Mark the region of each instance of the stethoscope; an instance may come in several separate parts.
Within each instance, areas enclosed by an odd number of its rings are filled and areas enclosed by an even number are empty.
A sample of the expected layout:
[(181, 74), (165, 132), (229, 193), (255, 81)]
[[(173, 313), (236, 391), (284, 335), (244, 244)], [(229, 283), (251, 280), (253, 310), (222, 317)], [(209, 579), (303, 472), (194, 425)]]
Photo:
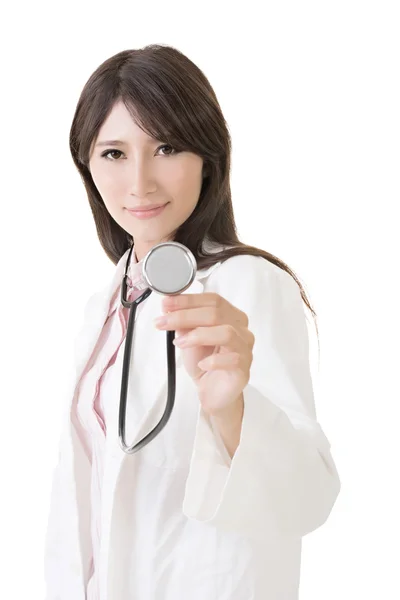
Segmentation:
[(125, 440), (127, 395), (129, 379), (129, 375), (136, 307), (148, 297), (153, 291), (165, 295), (174, 295), (182, 292), (190, 286), (196, 276), (197, 266), (195, 257), (187, 247), (177, 242), (170, 241), (158, 244), (151, 249), (144, 258), (142, 266), (142, 285), (147, 288), (139, 297), (129, 303), (126, 298), (128, 290), (127, 275), (133, 248), (132, 244), (126, 263), (125, 271), (121, 286), (121, 302), (123, 306), (129, 309), (129, 316), (125, 342), (121, 386), (118, 429), (121, 449), (129, 455), (137, 452), (157, 436), (165, 426), (170, 418), (175, 401), (176, 382), (175, 346), (173, 342), (176, 331), (166, 331), (168, 384), (166, 409), (159, 423), (141, 441), (129, 447)]

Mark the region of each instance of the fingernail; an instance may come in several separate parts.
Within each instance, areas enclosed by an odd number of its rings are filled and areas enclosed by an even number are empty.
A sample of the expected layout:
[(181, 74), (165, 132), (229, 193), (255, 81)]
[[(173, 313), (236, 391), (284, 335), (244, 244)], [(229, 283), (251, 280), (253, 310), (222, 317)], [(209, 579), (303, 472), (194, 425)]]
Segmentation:
[(174, 338), (173, 343), (178, 346), (182, 346), (182, 347), (186, 345), (187, 342), (188, 344), (188, 335), (186, 334), (178, 337)]
[(160, 316), (162, 317), (157, 317), (154, 321), (155, 326), (158, 327), (162, 327), (166, 325), (167, 323), (167, 317), (165, 316)]

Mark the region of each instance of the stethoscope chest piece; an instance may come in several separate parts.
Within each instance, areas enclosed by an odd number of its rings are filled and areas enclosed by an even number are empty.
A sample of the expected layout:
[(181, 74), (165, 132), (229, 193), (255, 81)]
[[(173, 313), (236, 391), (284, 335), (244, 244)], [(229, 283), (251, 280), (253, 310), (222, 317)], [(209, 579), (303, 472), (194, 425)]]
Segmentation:
[(187, 289), (193, 281), (196, 275), (197, 267), (195, 257), (189, 249), (183, 245), (177, 242), (165, 242), (159, 244), (152, 248), (144, 258), (142, 270), (144, 280), (149, 287), (154, 291), (164, 295), (172, 295), (180, 293)]

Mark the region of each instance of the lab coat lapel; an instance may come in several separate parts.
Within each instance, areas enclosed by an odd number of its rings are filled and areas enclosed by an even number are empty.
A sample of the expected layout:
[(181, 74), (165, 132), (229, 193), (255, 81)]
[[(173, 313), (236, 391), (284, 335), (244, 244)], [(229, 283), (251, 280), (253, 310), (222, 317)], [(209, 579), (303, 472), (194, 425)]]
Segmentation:
[(84, 321), (82, 327), (75, 340), (75, 354), (76, 376), (79, 379), (94, 349), (108, 314), (110, 302), (113, 296), (121, 282), (125, 269), (125, 265), (129, 252), (129, 248), (118, 262), (112, 280), (103, 288), (92, 296), (89, 300), (85, 308)]

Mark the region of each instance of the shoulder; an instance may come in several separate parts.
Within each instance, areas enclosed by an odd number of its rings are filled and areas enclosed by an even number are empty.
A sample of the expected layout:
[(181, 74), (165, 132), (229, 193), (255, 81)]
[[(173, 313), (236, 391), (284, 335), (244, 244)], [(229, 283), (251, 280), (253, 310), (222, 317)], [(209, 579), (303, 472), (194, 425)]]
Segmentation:
[(260, 288), (282, 288), (300, 294), (300, 289), (298, 284), (291, 274), (277, 265), (261, 256), (256, 256), (255, 255), (237, 255), (220, 262), (212, 271), (208, 278), (208, 283), (212, 286), (227, 286), (242, 287), (247, 289)]
[[(269, 319), (285, 321), (289, 313), (294, 318), (304, 319), (304, 310), (302, 297), (299, 285), (291, 274), (261, 256), (247, 255), (236, 255), (219, 263), (205, 279), (203, 291), (215, 293), (221, 296), (233, 305), (242, 310), (254, 321), (260, 318), (264, 319), (267, 314)], [(283, 319), (282, 315), (286, 315)]]

